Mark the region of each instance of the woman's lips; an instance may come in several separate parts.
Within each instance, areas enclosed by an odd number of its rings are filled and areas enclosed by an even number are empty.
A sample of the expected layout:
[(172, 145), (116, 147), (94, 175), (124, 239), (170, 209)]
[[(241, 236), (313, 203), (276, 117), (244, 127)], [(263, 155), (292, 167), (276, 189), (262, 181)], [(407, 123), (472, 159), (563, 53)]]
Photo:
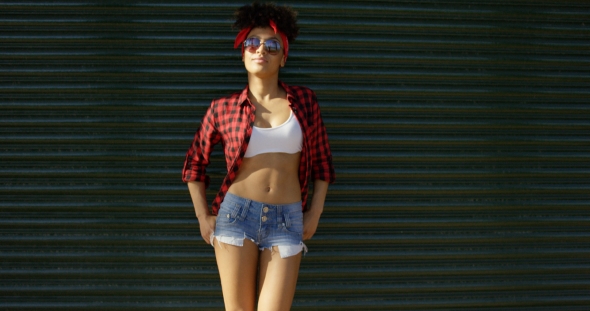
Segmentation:
[(255, 58), (251, 60), (254, 62), (257, 63), (266, 63), (267, 61), (263, 58)]

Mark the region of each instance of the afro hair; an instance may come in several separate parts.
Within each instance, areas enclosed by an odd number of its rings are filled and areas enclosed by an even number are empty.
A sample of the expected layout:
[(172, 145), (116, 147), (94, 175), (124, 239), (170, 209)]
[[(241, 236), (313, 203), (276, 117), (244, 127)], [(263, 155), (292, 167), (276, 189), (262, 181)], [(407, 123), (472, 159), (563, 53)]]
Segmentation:
[(274, 21), (278, 29), (285, 34), (289, 41), (289, 42), (293, 42), (299, 33), (299, 28), (297, 25), (297, 12), (290, 7), (286, 6), (278, 6), (273, 3), (262, 3), (255, 2), (251, 5), (245, 5), (238, 9), (234, 14), (235, 21), (233, 27), (241, 30), (242, 29), (250, 27), (254, 28), (259, 27), (270, 27), (270, 20)]

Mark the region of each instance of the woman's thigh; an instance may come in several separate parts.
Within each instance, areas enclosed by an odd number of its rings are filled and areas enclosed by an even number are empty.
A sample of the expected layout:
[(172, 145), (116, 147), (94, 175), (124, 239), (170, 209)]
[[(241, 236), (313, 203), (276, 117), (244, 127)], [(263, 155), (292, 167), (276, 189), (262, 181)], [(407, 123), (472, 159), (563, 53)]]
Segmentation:
[(261, 252), (260, 257), (259, 284), (259, 296), (258, 311), (265, 311), (290, 310), (292, 303), (296, 287), (301, 259), (301, 253), (285, 258), (281, 258), (277, 247), (275, 246), (272, 251), (268, 248)]
[(259, 251), (257, 245), (248, 239), (244, 239), (244, 246), (237, 246), (221, 243), (216, 240), (214, 242), (215, 253), (221, 281), (223, 296), (226, 310), (240, 310), (251, 311), (255, 310), (256, 292), (256, 279), (257, 275)]

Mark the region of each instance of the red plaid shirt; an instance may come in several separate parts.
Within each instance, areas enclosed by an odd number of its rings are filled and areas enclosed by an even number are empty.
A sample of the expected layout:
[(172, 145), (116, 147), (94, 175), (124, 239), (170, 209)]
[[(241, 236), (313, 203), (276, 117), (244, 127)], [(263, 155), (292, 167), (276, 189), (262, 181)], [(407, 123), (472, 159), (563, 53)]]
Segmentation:
[[(212, 204), (212, 214), (217, 215), (221, 203), (230, 186), (234, 181), (248, 146), (255, 118), (255, 107), (248, 98), (248, 86), (243, 91), (235, 93), (229, 96), (213, 100), (204, 117), (191, 146), (187, 152), (183, 170), (183, 181), (203, 181), (208, 188), (210, 179), (206, 172), (213, 146), (221, 142), (223, 146), (228, 173), (224, 179), (220, 189)], [(303, 210), (307, 207), (308, 187), (308, 181), (318, 179), (333, 183), (335, 179), (335, 174), (327, 135), (320, 112), (315, 93), (308, 88), (296, 86), (289, 86), (279, 81), (279, 83), (287, 93), (287, 97), (291, 108), (301, 125), (303, 137), (302, 152), (299, 168), (299, 178), (301, 189)]]

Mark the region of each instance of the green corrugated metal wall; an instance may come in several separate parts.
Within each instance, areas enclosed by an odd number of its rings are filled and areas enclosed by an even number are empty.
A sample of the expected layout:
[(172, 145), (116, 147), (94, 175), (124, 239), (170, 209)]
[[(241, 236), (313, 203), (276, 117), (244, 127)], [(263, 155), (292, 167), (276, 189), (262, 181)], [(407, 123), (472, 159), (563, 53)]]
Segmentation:
[[(472, 1), (452, 0), (444, 1), (304, 1), (290, 3), (300, 12), (301, 36), (293, 45), (283, 81), (310, 86), (317, 92), (332, 144), (338, 179), (330, 191), (321, 226), (303, 263), (293, 310), (584, 310), (590, 309), (590, 9), (589, 1)], [(210, 99), (242, 88), (247, 80), (237, 52), (231, 49), (235, 32), (229, 26), (232, 11), (244, 2), (228, 1), (61, 2), (57, 1), (0, 2), (0, 310), (220, 310), (222, 299), (212, 250), (201, 241), (186, 186), (179, 180), (184, 154)], [(213, 195), (224, 172), (219, 153), (213, 168)]]

